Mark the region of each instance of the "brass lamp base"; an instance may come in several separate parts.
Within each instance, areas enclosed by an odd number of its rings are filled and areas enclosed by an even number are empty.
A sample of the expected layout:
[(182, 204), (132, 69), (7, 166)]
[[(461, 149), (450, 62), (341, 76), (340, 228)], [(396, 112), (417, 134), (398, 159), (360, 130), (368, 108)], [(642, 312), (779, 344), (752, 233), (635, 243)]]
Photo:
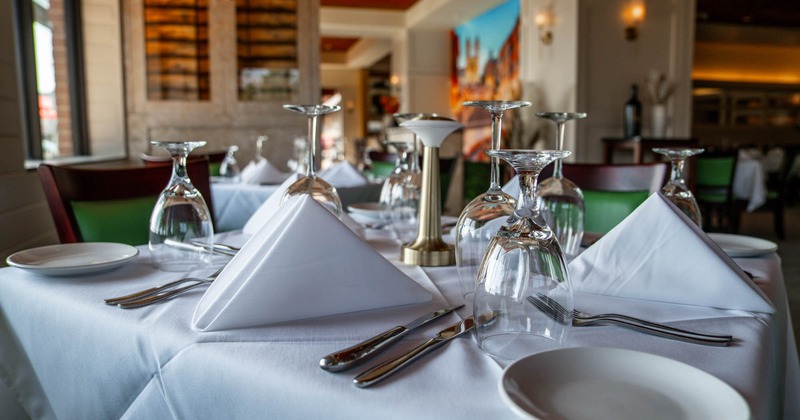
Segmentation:
[(403, 246), (401, 252), (401, 261), (406, 264), (424, 266), (449, 266), (455, 264), (455, 254), (453, 246), (445, 243), (440, 244), (441, 246), (436, 248), (426, 247), (425, 248), (417, 247), (413, 243), (408, 245)]

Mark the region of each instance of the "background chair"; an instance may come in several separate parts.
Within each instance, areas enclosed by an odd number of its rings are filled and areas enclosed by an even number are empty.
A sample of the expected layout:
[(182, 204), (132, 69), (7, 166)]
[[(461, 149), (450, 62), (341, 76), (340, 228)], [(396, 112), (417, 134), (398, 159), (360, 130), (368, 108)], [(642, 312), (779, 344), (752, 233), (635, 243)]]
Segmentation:
[[(227, 154), (227, 151), (220, 151), (222, 152), (201, 153), (195, 152), (189, 156), (188, 160), (203, 159), (208, 162), (209, 168), (210, 176), (219, 176), (221, 164)], [(139, 158), (144, 162), (145, 166), (155, 166), (173, 163), (172, 162), (172, 157), (168, 155), (153, 155), (145, 153), (142, 153)]]
[(708, 151), (694, 157), (696, 161), (695, 187), (694, 193), (702, 214), (704, 231), (722, 231), (738, 233), (739, 229), (739, 215), (741, 211), (741, 204), (734, 199), (733, 192), (733, 184), (738, 156), (738, 150), (729, 150), (725, 151)]
[[(115, 242), (137, 245), (147, 244), (149, 239), (149, 219), (159, 194), (167, 185), (172, 173), (172, 166), (168, 164), (140, 167), (108, 168), (83, 168), (41, 164), (38, 170), (48, 204), (60, 239), (61, 243), (88, 242)], [(209, 164), (207, 159), (194, 159), (187, 163), (188, 172), (193, 184), (202, 194), (209, 208), (213, 212), (212, 199), (210, 189)]]
[(665, 181), (667, 172), (667, 164), (662, 162), (641, 164), (576, 164), (564, 163), (563, 168), (564, 177), (572, 181), (583, 190), (585, 206), (584, 232), (605, 234), (609, 231), (638, 207), (651, 193), (660, 191)]
[(781, 164), (777, 171), (768, 173), (766, 182), (767, 190), (766, 202), (756, 210), (760, 211), (764, 210), (773, 212), (773, 219), (774, 231), (778, 238), (782, 240), (786, 240), (786, 232), (784, 218), (785, 208), (791, 200), (791, 186), (793, 179), (792, 171), (795, 161), (800, 151), (800, 146), (789, 146), (784, 148), (784, 152)]
[(371, 168), (364, 172), (373, 179), (382, 179), (388, 177), (395, 169), (397, 162), (397, 154), (395, 153), (380, 151), (373, 151), (368, 151), (368, 155), (371, 162)]

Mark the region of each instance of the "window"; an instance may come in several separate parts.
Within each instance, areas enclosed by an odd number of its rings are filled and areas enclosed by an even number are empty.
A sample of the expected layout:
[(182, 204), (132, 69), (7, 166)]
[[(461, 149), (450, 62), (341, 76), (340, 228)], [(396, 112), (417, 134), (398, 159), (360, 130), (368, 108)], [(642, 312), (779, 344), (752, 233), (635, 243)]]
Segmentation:
[(73, 156), (89, 155), (89, 149), (85, 115), (85, 99), (81, 45), (80, 0), (18, 0), (14, 1), (17, 33), (20, 42), (19, 59), (22, 77), (22, 94), (23, 113), (26, 119), (26, 151), (28, 160), (42, 160)]

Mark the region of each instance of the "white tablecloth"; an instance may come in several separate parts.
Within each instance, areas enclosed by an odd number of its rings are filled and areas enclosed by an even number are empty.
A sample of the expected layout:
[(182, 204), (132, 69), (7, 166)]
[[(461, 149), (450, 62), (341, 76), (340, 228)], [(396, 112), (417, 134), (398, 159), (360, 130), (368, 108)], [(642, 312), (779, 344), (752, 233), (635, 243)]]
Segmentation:
[[(247, 221), (268, 197), (278, 189), (279, 185), (258, 185), (234, 183), (211, 183), (211, 189), (213, 210), (215, 219), (215, 232), (227, 232), (242, 229)], [(382, 184), (370, 184), (365, 186), (347, 187), (336, 187), (345, 208), (348, 204), (378, 200)]]
[(247, 220), (272, 193), (276, 191), (279, 185), (260, 185), (229, 183), (211, 183), (211, 189), (213, 210), (216, 224), (215, 228), (217, 232), (223, 232), (242, 229)]
[[(496, 387), (503, 368), (479, 351), (471, 337), (458, 339), (368, 390), (352, 386), (354, 372), (328, 373), (317, 367), (320, 357), (407, 321), (435, 307), (462, 301), (455, 267), (420, 269), (420, 283), (434, 293), (434, 302), (257, 328), (201, 334), (190, 329), (192, 314), (202, 291), (146, 308), (128, 311), (105, 305), (101, 300), (174, 279), (177, 274), (154, 271), (149, 262), (145, 246), (136, 260), (114, 271), (88, 276), (57, 278), (43, 277), (14, 268), (0, 268), (0, 377), (33, 418), (108, 418), (155, 419), (174, 418), (385, 418), (389, 419), (430, 418), (516, 418), (501, 400)], [(649, 352), (682, 361), (707, 371), (733, 386), (749, 403), (756, 419), (800, 417), (798, 380), (800, 376), (778, 255), (770, 254), (762, 257), (736, 259), (739, 264), (758, 278), (757, 282), (777, 308), (776, 316), (576, 294), (576, 306), (588, 312), (616, 310), (692, 329), (730, 333), (740, 341), (729, 347), (702, 346), (650, 336), (611, 326), (573, 329), (567, 345), (620, 347)], [(407, 349), (469, 312), (466, 308), (422, 330), (414, 332), (386, 352), (385, 357)], [(382, 231), (368, 231), (369, 242), (391, 260), (397, 261), (398, 245)], [(232, 234), (218, 238), (232, 244), (242, 243), (245, 238)]]
[(763, 205), (766, 201), (767, 192), (766, 185), (766, 177), (763, 164), (760, 160), (754, 159), (745, 154), (740, 153), (736, 165), (733, 184), (733, 194), (735, 198), (747, 201), (746, 211), (751, 212)]

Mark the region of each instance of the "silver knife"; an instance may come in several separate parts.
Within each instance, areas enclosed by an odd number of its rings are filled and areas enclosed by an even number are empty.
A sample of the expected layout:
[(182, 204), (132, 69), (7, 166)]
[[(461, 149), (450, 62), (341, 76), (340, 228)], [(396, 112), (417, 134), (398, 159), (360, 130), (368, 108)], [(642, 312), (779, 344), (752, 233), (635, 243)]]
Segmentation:
[(464, 306), (460, 305), (442, 309), (426, 314), (403, 326), (398, 326), (348, 348), (328, 355), (324, 357), (320, 360), (320, 367), (327, 371), (336, 372), (344, 370), (356, 365), (373, 356), (401, 338), (412, 330), (424, 325), (457, 309)]
[(356, 376), (353, 381), (356, 386), (362, 388), (368, 387), (376, 383), (401, 368), (409, 364), (418, 358), (442, 346), (451, 340), (471, 330), (474, 326), (474, 321), (472, 316), (471, 316), (442, 330), (434, 337), (417, 347), (399, 356), (385, 362)]

